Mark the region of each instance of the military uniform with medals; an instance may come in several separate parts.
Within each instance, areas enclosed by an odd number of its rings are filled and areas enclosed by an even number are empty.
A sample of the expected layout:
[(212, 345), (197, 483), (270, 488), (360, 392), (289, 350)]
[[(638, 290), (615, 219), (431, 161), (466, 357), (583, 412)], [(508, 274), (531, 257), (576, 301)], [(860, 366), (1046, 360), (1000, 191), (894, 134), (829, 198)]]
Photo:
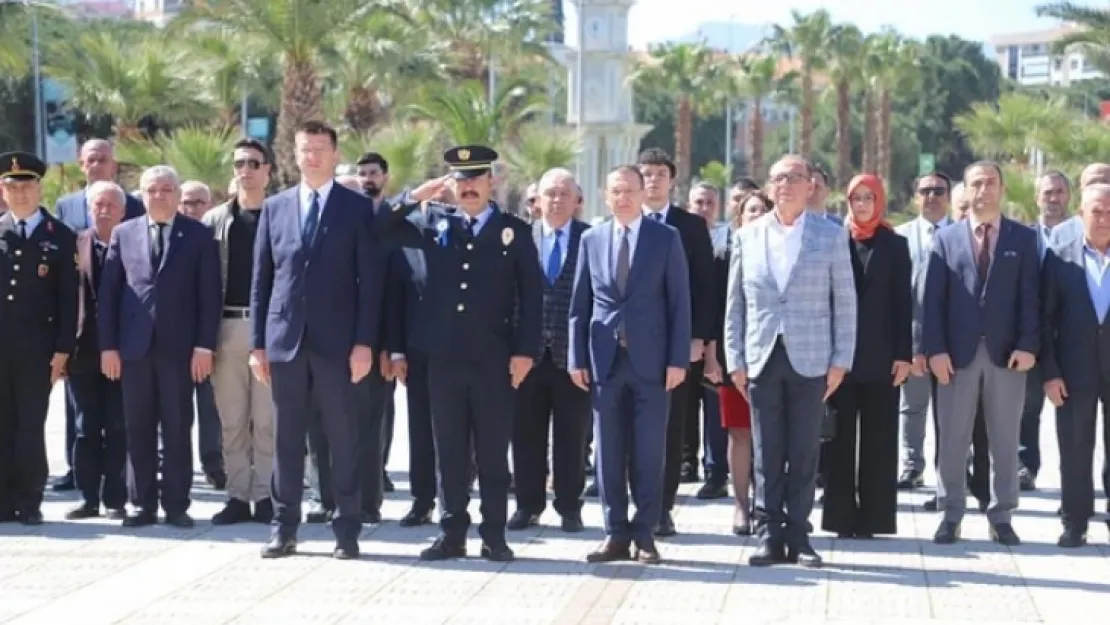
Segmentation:
[[(43, 522), (40, 509), (48, 473), (44, 431), (51, 389), (51, 362), (56, 354), (69, 355), (75, 348), (78, 307), (78, 274), (76, 264), (76, 236), (71, 230), (41, 207), (21, 219), (12, 208), (0, 218), (0, 381), (0, 520), (16, 520), (32, 526)], [(0, 185), (15, 185), (36, 182), (45, 174), (46, 165), (33, 155), (18, 152), (0, 155)]]
[[(424, 227), (406, 229), (424, 252), (427, 270), (426, 287), (414, 316), (415, 329), (408, 344), (427, 356), (432, 423), (443, 504), (440, 538), (420, 555), (423, 560), (438, 560), (464, 556), (468, 525), (470, 447), (473, 440), (477, 458), (482, 518), (479, 533), (483, 540), (482, 556), (490, 560), (507, 561), (514, 557), (505, 540), (509, 478), (507, 455), (514, 421), (514, 392), (510, 375), (510, 358), (520, 356), (535, 359), (542, 348), (542, 277), (529, 225), (502, 211), (491, 201), (483, 212), (472, 218), (461, 210), (429, 210)], [(498, 153), (484, 146), (460, 146), (443, 154), (454, 178), (462, 180), (489, 174)], [(418, 202), (401, 201), (393, 212), (393, 221), (411, 223), (404, 217), (420, 206)]]

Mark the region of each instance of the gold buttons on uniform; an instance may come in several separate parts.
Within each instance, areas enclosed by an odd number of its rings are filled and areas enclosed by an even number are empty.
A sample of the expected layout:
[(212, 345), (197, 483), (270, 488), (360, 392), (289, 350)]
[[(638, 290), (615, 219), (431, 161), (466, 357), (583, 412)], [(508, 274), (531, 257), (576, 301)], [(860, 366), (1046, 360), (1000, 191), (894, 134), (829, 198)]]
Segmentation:
[(457, 311), (462, 312), (465, 310), (465, 305), (461, 303), (457, 305)]

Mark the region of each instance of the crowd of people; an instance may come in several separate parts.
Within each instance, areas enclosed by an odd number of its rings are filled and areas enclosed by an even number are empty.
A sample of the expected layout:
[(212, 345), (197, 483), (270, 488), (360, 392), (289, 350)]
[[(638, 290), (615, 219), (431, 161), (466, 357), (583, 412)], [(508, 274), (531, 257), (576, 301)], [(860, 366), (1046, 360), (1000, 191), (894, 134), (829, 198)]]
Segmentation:
[[(607, 539), (585, 557), (591, 562), (662, 560), (655, 539), (676, 534), (673, 512), (680, 483), (702, 481), (697, 498), (734, 499), (733, 533), (759, 537), (749, 563), (822, 565), (809, 539), (817, 488), (823, 487), (821, 527), (845, 540), (897, 533), (897, 491), (923, 487), (925, 416), (932, 405), (936, 445), (938, 544), (958, 541), (969, 490), (988, 519), (992, 539), (1008, 547), (1021, 543), (1011, 521), (1020, 491), (1037, 488), (1040, 414), (1046, 399), (1056, 407), (1062, 478), (1062, 547), (1082, 546), (1094, 511), (1093, 465), (1097, 404), (1110, 398), (1110, 340), (1103, 331), (1110, 302), (1110, 165), (1091, 164), (1078, 180), (1079, 215), (1068, 217), (1072, 183), (1058, 171), (1037, 180), (1038, 222), (1024, 225), (1003, 215), (1003, 170), (988, 160), (967, 166), (958, 183), (936, 171), (914, 181), (915, 218), (894, 229), (886, 220), (887, 185), (871, 173), (849, 181), (845, 219), (827, 211), (828, 177), (810, 161), (789, 154), (775, 162), (763, 184), (746, 178), (726, 190), (695, 183), (684, 208), (671, 201), (676, 167), (664, 150), (652, 149), (608, 173), (602, 193), (608, 215), (591, 224), (582, 220), (585, 196), (569, 170), (553, 168), (527, 189), (523, 216), (494, 203), (496, 151), (481, 145), (456, 146), (443, 155), (449, 173), (387, 199), (388, 161), (368, 152), (342, 177), (336, 130), (310, 121), (295, 133), (299, 184), (268, 196), (273, 158), (264, 143), (245, 138), (234, 144), (230, 201), (212, 207), (213, 191), (163, 165), (144, 170), (135, 196), (120, 187), (110, 142), (89, 140), (79, 153), (87, 184), (48, 212), (40, 206), (45, 164), (27, 152), (0, 154), (0, 190), (7, 208), (0, 226), (0, 521), (39, 525), (47, 471), (44, 425), (53, 384), (67, 385), (67, 474), (53, 486), (81, 494), (67, 520), (108, 517), (134, 529), (159, 522), (189, 528), (196, 418), (204, 477), (229, 497), (212, 524), (267, 523), (272, 529), (260, 555), (273, 559), (295, 553), (300, 522), (332, 524), (336, 559), (358, 558), (362, 525), (380, 523), (397, 382), (407, 395), (411, 508), (398, 522), (407, 527), (429, 524), (438, 506), (440, 532), (421, 560), (465, 557), (474, 480), (481, 496), (481, 557), (499, 562), (515, 559), (505, 532), (537, 525), (547, 505), (549, 484), (563, 532), (581, 532), (583, 497), (600, 496)], [(899, 422), (905, 455), (899, 475)], [(303, 511), (306, 472), (311, 494)]]

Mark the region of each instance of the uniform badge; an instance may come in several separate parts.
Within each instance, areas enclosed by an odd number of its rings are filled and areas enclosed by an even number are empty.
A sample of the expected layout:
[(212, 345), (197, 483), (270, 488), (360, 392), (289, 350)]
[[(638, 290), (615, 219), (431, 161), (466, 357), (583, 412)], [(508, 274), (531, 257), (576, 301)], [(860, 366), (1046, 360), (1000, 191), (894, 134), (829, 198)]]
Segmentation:
[(505, 227), (501, 234), (501, 239), (504, 246), (509, 246), (512, 242), (514, 240), (515, 232), (512, 227)]
[(438, 234), (437, 239), (438, 246), (446, 247), (448, 242), (447, 238), (449, 229), (449, 224), (447, 220), (444, 219), (437, 222), (435, 228)]
[(37, 269), (37, 273), (40, 278), (44, 278), (48, 276), (49, 272), (49, 266), (45, 264), (40, 264)]
[(53, 221), (47, 221), (45, 225), (46, 226), (46, 230), (49, 234), (54, 232), (54, 228)]

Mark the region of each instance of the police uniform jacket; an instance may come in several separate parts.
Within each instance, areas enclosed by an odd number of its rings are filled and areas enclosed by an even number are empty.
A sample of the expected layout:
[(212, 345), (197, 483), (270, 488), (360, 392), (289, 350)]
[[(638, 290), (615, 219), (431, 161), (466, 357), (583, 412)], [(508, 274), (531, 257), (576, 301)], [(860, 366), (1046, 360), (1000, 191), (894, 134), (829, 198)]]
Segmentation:
[(4, 327), (3, 351), (22, 357), (48, 359), (55, 353), (71, 354), (75, 346), (78, 302), (75, 233), (40, 207), (42, 220), (26, 239), (20, 237), (14, 217), (9, 212), (0, 217), (0, 324)]

